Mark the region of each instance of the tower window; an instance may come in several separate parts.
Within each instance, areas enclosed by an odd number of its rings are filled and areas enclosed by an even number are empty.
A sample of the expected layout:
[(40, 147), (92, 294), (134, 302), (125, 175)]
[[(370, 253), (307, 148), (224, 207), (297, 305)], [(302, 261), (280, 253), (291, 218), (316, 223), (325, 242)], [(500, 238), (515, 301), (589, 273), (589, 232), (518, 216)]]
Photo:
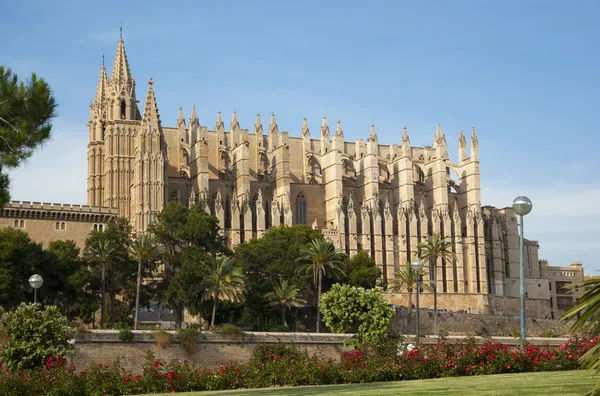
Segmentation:
[(61, 230), (66, 230), (66, 224), (67, 223), (63, 222), (61, 224)]
[(60, 222), (56, 222), (55, 227), (56, 230), (59, 230), (60, 228)]
[(297, 195), (296, 200), (296, 224), (306, 224), (306, 195), (302, 192), (301, 192)]
[(121, 119), (125, 119), (126, 117), (126, 105), (124, 100), (121, 100), (120, 105), (120, 117)]

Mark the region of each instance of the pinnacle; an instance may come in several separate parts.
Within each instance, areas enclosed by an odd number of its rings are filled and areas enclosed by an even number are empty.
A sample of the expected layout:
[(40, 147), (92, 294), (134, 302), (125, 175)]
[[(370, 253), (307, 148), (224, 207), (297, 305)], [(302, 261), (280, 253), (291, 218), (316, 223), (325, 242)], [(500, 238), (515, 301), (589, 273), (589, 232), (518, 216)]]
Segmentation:
[(101, 68), (99, 79), (94, 99), (94, 103), (95, 103), (102, 106), (103, 105), (106, 94), (107, 78), (106, 69), (104, 65), (104, 63)]
[(375, 126), (374, 122), (373, 124), (372, 122), (370, 134), (370, 139), (377, 140), (377, 136)]
[(142, 122), (149, 122), (153, 120), (159, 121), (159, 115), (157, 106), (156, 99), (153, 87), (153, 81), (151, 77), (148, 82), (148, 91), (146, 97), (146, 102), (144, 108), (144, 112), (142, 118)]
[(341, 125), (341, 121), (339, 119), (337, 122), (336, 135), (339, 136), (343, 136), (343, 133)]
[(124, 42), (121, 37), (118, 43), (118, 46), (112, 71), (111, 76), (111, 81), (115, 86), (120, 88), (125, 85), (125, 86), (131, 84), (133, 81), (130, 70), (126, 54)]

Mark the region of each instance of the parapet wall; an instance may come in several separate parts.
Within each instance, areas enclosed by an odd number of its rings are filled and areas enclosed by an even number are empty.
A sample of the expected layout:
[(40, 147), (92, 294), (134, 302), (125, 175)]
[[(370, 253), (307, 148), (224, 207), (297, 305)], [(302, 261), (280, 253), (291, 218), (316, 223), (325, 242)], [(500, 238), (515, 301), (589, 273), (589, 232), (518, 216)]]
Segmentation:
[(38, 209), (74, 212), (79, 212), (87, 214), (95, 214), (99, 213), (106, 214), (118, 215), (119, 212), (117, 208), (101, 207), (84, 205), (70, 204), (22, 201), (12, 201), (5, 205), (5, 210), (14, 209)]
[(169, 342), (162, 345), (157, 345), (154, 331), (134, 331), (134, 337), (132, 342), (120, 342), (117, 330), (95, 330), (79, 334), (76, 343), (76, 351), (73, 355), (73, 364), (78, 368), (89, 367), (100, 363), (109, 364), (117, 360), (124, 366), (134, 369), (142, 367), (146, 358), (147, 351), (151, 351), (156, 358), (168, 362), (183, 360), (189, 360), (205, 366), (215, 366), (222, 362), (235, 361), (248, 362), (256, 346), (263, 344), (293, 344), (298, 348), (306, 350), (311, 354), (320, 354), (327, 358), (339, 360), (345, 348), (342, 344), (349, 335), (340, 334), (286, 333), (260, 333), (248, 332), (237, 338), (233, 336), (226, 336), (210, 333), (201, 333), (198, 337), (197, 347), (195, 353), (191, 354), (179, 343), (176, 332), (167, 332), (170, 337)]
[[(290, 344), (305, 350), (310, 354), (317, 354), (329, 359), (340, 360), (344, 352), (350, 350), (342, 344), (350, 335), (345, 334), (315, 333), (270, 333), (248, 332), (237, 338), (210, 333), (201, 333), (198, 337), (196, 351), (191, 354), (179, 343), (176, 332), (168, 332), (170, 341), (161, 345), (156, 343), (154, 331), (134, 331), (134, 339), (130, 342), (120, 342), (117, 330), (92, 330), (78, 335), (73, 356), (73, 364), (79, 369), (99, 364), (109, 364), (118, 360), (123, 367), (127, 367), (135, 371), (143, 368), (148, 350), (152, 352), (155, 358), (167, 362), (186, 360), (205, 366), (216, 366), (220, 363), (234, 361), (245, 362), (249, 361), (255, 348), (262, 344)], [(529, 343), (540, 345), (558, 345), (566, 342), (567, 338), (528, 338)], [(496, 342), (515, 346), (519, 344), (519, 340), (515, 338), (500, 337), (492, 339)], [(437, 337), (421, 338), (422, 343), (433, 344), (437, 342)], [(451, 336), (447, 339), (464, 339), (464, 336)], [(476, 337), (481, 343), (488, 338)], [(412, 341), (414, 337), (409, 336), (407, 340)]]

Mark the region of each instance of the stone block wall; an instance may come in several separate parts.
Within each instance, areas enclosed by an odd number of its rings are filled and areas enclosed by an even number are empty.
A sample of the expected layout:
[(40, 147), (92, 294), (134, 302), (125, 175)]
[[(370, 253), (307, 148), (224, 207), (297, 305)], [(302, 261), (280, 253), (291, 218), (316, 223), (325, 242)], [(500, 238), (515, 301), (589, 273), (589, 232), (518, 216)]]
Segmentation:
[(176, 332), (167, 332), (170, 336), (170, 343), (160, 346), (156, 344), (154, 331), (135, 331), (132, 342), (120, 342), (117, 330), (95, 330), (79, 334), (76, 339), (76, 350), (73, 355), (73, 363), (78, 369), (98, 364), (109, 364), (118, 360), (122, 366), (135, 369), (143, 366), (148, 351), (152, 352), (156, 358), (166, 362), (185, 360), (192, 361), (204, 366), (216, 366), (222, 362), (234, 361), (247, 362), (251, 357), (256, 345), (281, 343), (292, 344), (298, 348), (306, 350), (311, 354), (320, 354), (327, 358), (339, 360), (346, 349), (342, 344), (348, 335), (331, 334), (287, 333), (246, 333), (238, 339), (211, 333), (201, 333), (198, 338), (198, 344), (195, 352), (191, 356), (177, 339)]

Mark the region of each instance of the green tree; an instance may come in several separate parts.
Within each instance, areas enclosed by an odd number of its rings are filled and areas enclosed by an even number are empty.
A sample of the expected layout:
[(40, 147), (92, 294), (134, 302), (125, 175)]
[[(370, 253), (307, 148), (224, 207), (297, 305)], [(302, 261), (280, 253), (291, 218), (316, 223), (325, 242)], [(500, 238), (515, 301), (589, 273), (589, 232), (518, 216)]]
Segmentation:
[[(42, 249), (41, 245), (33, 242), (26, 233), (20, 230), (12, 228), (0, 229), (0, 300), (3, 307), (7, 310), (19, 305), (22, 302), (33, 300), (33, 293), (28, 284), (29, 277), (36, 272), (40, 273), (44, 277), (48, 278), (50, 276), (42, 270), (46, 263), (47, 257)], [(40, 292), (41, 296), (45, 295), (47, 288), (43, 288)]]
[[(108, 293), (110, 300), (110, 326), (113, 328), (116, 322), (117, 308), (117, 295), (122, 296), (123, 303), (133, 307), (136, 295), (136, 276), (138, 264), (136, 259), (130, 256), (128, 248), (133, 229), (128, 219), (122, 218), (117, 218), (110, 220), (103, 231), (92, 231), (86, 240), (86, 246), (84, 250), (84, 254), (92, 247), (97, 245), (99, 240), (106, 240), (110, 241), (114, 251), (113, 253), (114, 259), (116, 265), (107, 265), (105, 275), (106, 293)], [(95, 276), (101, 277), (101, 265), (97, 262), (91, 262), (92, 265), (97, 264), (92, 269)], [(153, 268), (145, 266), (143, 276), (151, 272)]]
[(202, 283), (206, 273), (206, 268), (203, 264), (207, 259), (207, 255), (230, 254), (225, 237), (221, 234), (218, 219), (208, 214), (197, 205), (190, 208), (175, 202), (169, 202), (149, 226), (148, 231), (155, 236), (157, 241), (161, 245), (160, 261), (163, 266), (161, 276), (156, 286), (155, 297), (173, 310), (177, 316), (177, 328), (181, 327), (184, 307), (189, 309), (193, 313), (199, 313), (203, 292)]
[(345, 256), (342, 267), (345, 276), (340, 276), (339, 283), (362, 287), (366, 289), (374, 288), (381, 279), (382, 273), (381, 269), (375, 264), (375, 260), (365, 251), (361, 249), (353, 256), (349, 258)]
[[(592, 278), (569, 286), (571, 291), (576, 288), (581, 288), (585, 291), (576, 301), (573, 305), (566, 310), (561, 318), (562, 321), (566, 322), (574, 320), (571, 326), (571, 331), (573, 334), (582, 333), (591, 338), (596, 337), (600, 335), (600, 278)], [(600, 373), (600, 342), (598, 342), (583, 355), (580, 358), (580, 362), (584, 368), (588, 369), (596, 374)], [(599, 381), (590, 394), (597, 396), (600, 395), (600, 383)]]
[[(122, 256), (119, 255), (115, 243), (105, 235), (101, 235), (94, 243), (88, 246), (85, 251), (85, 255), (88, 261), (93, 264), (97, 264), (101, 269), (101, 280), (102, 284), (101, 299), (101, 328), (104, 329), (105, 325), (106, 286), (107, 282), (107, 276), (108, 268), (112, 266), (114, 263), (122, 260)], [(115, 315), (114, 308), (114, 304), (111, 305), (111, 327), (114, 326), (114, 319)]]
[(145, 261), (152, 260), (158, 254), (158, 246), (152, 234), (142, 233), (133, 240), (131, 240), (128, 249), (131, 256), (136, 259), (138, 266), (137, 271), (136, 290), (135, 309), (134, 330), (137, 330), (138, 324), (140, 296), (142, 273), (142, 266)]
[(306, 304), (306, 300), (300, 297), (299, 294), (300, 290), (293, 284), (289, 284), (287, 280), (283, 280), (279, 283), (274, 285), (272, 291), (268, 292), (265, 297), (270, 301), (270, 305), (277, 307), (281, 309), (281, 315), (282, 323), (285, 327), (289, 327), (286, 320), (286, 309), (299, 308)]
[(436, 279), (437, 275), (436, 262), (440, 258), (451, 262), (457, 259), (452, 249), (452, 243), (441, 237), (440, 233), (433, 233), (432, 235), (427, 237), (426, 241), (418, 244), (417, 248), (420, 252), (420, 258), (425, 262), (429, 261), (430, 265), (429, 271), (431, 280), (430, 286), (433, 291), (434, 297), (434, 333), (437, 333), (437, 291)]
[(301, 288), (307, 288), (302, 292), (307, 298), (310, 293), (310, 274), (297, 272), (298, 265), (296, 261), (301, 255), (302, 250), (314, 239), (323, 239), (321, 232), (306, 225), (298, 225), (288, 226), (283, 225), (269, 228), (261, 239), (253, 239), (237, 246), (234, 255), (236, 261), (242, 265), (246, 280), (245, 316), (251, 321), (256, 330), (268, 330), (271, 325), (278, 321), (280, 312), (270, 305), (265, 295), (270, 292), (273, 285), (285, 280)]
[[(394, 275), (394, 278), (389, 286), (389, 290), (394, 293), (399, 293), (405, 290), (408, 292), (408, 308), (410, 313), (412, 309), (412, 293), (417, 287), (420, 278), (425, 274), (424, 270), (417, 271), (412, 266), (410, 262), (407, 262), (405, 267), (397, 270)], [(421, 283), (419, 288), (423, 289), (432, 290), (429, 285)]]
[(24, 160), (30, 158), (34, 151), (49, 139), (52, 127), (51, 121), (54, 116), (57, 105), (50, 87), (45, 80), (33, 73), (28, 82), (20, 81), (17, 75), (9, 68), (0, 66), (0, 207), (2, 207), (10, 200), (9, 187), (10, 181), (5, 169), (17, 167)]
[(244, 295), (244, 287), (245, 279), (241, 267), (236, 264), (232, 257), (222, 256), (217, 258), (209, 254), (205, 262), (206, 268), (206, 276), (203, 283), (204, 291), (204, 299), (213, 299), (213, 306), (211, 322), (211, 329), (214, 329), (217, 303), (220, 298), (235, 302), (243, 301)]
[(45, 252), (48, 256), (44, 270), (44, 286), (40, 296), (44, 302), (58, 306), (69, 320), (73, 317), (78, 317), (86, 323), (91, 322), (93, 313), (98, 309), (97, 297), (94, 292), (97, 285), (92, 284), (92, 276), (91, 272), (80, 255), (80, 250), (73, 240), (57, 240), (50, 242)]
[(335, 284), (329, 292), (323, 294), (321, 301), (321, 307), (326, 325), (335, 333), (357, 333), (349, 342), (355, 347), (359, 349), (378, 346), (388, 333), (389, 326), (393, 315), (393, 310), (388, 306), (384, 296), (384, 292), (381, 287), (365, 290), (364, 288), (346, 285)]
[(312, 273), (313, 284), (317, 289), (317, 314), (316, 331), (320, 333), (320, 302), (323, 277), (328, 269), (334, 272), (341, 272), (340, 267), (341, 266), (340, 255), (331, 241), (320, 239), (314, 239), (307, 247), (302, 250), (302, 256), (297, 259), (298, 262), (306, 262), (308, 263), (299, 268), (299, 272)]
[(12, 369), (19, 370), (40, 367), (52, 356), (65, 356), (73, 347), (67, 342), (72, 336), (72, 331), (58, 307), (50, 305), (42, 309), (40, 304), (27, 304), (23, 303), (13, 311), (7, 312), (2, 316), (4, 329), (10, 340), (5, 348), (3, 356), (6, 365)]

